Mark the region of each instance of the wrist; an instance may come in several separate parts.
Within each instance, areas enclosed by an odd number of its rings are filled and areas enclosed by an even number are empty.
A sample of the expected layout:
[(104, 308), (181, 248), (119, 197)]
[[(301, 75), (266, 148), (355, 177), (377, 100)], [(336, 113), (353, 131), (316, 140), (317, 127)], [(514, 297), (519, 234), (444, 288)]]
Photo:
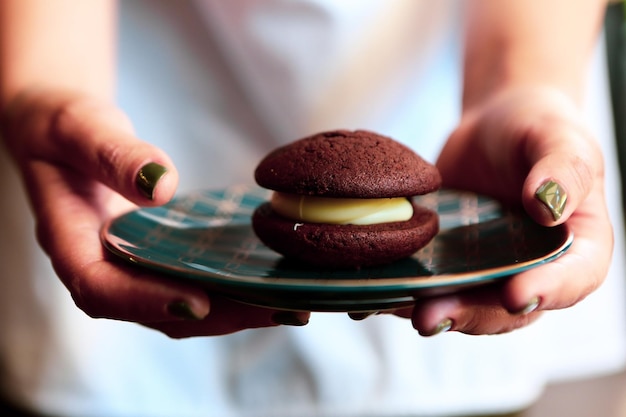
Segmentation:
[(525, 89), (553, 90), (565, 95), (575, 102), (581, 102), (588, 63), (586, 58), (580, 57), (578, 62), (574, 64), (570, 59), (568, 64), (558, 62), (557, 58), (536, 56), (538, 54), (547, 54), (547, 52), (514, 50), (505, 48), (501, 55), (488, 57), (475, 57), (467, 56), (464, 69), (463, 109), (474, 107), (484, 101), (488, 101), (490, 97), (499, 95), (505, 91)]
[(529, 107), (545, 109), (543, 114), (557, 113), (575, 120), (580, 118), (581, 105), (572, 92), (557, 85), (545, 83), (541, 84), (510, 83), (499, 87), (491, 89), (478, 99), (470, 103), (464, 104), (462, 112), (464, 116), (471, 114), (480, 114), (486, 112), (498, 112), (504, 109), (508, 109), (512, 106), (518, 107), (517, 113), (524, 114)]

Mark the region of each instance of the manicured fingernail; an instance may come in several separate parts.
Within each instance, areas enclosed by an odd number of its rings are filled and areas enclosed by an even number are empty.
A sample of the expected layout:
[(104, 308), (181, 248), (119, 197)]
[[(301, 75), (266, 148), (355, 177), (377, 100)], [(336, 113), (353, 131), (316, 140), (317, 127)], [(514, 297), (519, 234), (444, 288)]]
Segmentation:
[(551, 180), (549, 180), (538, 188), (535, 194), (538, 199), (550, 210), (555, 221), (560, 219), (563, 213), (567, 199), (567, 194), (563, 188), (557, 183)]
[(167, 310), (169, 314), (175, 317), (190, 320), (202, 320), (204, 317), (199, 316), (193, 311), (188, 303), (184, 301), (175, 301), (167, 305)]
[(139, 190), (143, 196), (151, 200), (154, 198), (154, 190), (158, 182), (167, 171), (167, 168), (157, 163), (151, 162), (142, 167), (137, 174), (135, 182)]
[(348, 315), (352, 320), (359, 321), (366, 319), (368, 317), (377, 313), (376, 311), (370, 311), (368, 312), (349, 312)]
[(303, 326), (307, 324), (309, 320), (300, 316), (298, 313), (290, 311), (282, 311), (272, 314), (272, 321), (277, 324), (283, 325), (296, 326)]
[(434, 336), (443, 333), (447, 332), (451, 329), (453, 325), (453, 321), (451, 319), (447, 318), (443, 320), (442, 320), (432, 331), (426, 334), (422, 334), (425, 336)]
[(525, 315), (530, 313), (536, 310), (539, 306), (541, 301), (540, 297), (536, 296), (532, 298), (531, 298), (527, 304), (523, 308), (513, 314), (521, 315)]

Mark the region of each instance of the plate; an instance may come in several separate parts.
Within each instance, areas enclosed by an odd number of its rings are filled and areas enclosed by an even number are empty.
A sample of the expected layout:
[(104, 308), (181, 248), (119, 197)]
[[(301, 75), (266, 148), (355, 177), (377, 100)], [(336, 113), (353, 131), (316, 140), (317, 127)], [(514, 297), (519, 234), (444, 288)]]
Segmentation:
[(317, 269), (287, 260), (262, 244), (251, 229), (250, 217), (254, 209), (269, 198), (269, 191), (253, 186), (238, 185), (218, 190), (202, 190), (177, 197), (165, 206), (138, 209), (108, 221), (102, 228), (102, 242), (108, 250), (131, 263), (170, 275), (174, 279), (197, 283), (213, 291), (246, 303), (281, 309), (317, 311), (353, 312), (385, 310), (411, 305), (417, 298), (459, 291), (474, 286), (487, 284), (556, 259), (568, 249), (573, 240), (573, 235), (566, 225), (548, 228), (539, 225), (520, 212), (506, 210), (493, 199), (467, 192), (447, 189), (415, 198), (417, 203), (438, 211), (441, 230), (430, 243), (410, 257), (386, 266), (347, 271)]

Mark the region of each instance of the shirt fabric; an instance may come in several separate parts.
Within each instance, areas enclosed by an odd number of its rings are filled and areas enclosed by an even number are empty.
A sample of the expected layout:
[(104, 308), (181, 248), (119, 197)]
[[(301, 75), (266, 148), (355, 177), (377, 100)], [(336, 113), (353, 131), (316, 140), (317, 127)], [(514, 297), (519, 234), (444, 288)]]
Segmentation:
[[(0, 298), (0, 387), (12, 398), (31, 408), (66, 416), (99, 417), (260, 417), (445, 416), (520, 409), (536, 399), (546, 382), (592, 376), (622, 369), (625, 349), (622, 216), (601, 42), (590, 70), (585, 119), (605, 150), (608, 176), (607, 188), (617, 239), (614, 260), (605, 285), (571, 309), (546, 313), (537, 323), (512, 333), (498, 336), (469, 336), (453, 333), (421, 338), (407, 320), (381, 314), (356, 323), (341, 313), (314, 313), (308, 326), (249, 330), (226, 336), (175, 340), (133, 323), (91, 319), (77, 308), (36, 245), (25, 198), (5, 153), (0, 154), (0, 184), (10, 198), (0, 199), (0, 213), (8, 220), (0, 232), (0, 266), (4, 280)], [(181, 178), (180, 192), (252, 182), (252, 172), (259, 159), (273, 147), (321, 130), (366, 128), (391, 136), (433, 161), (460, 114), (459, 1), (359, 0), (264, 0), (173, 2), (162, 0), (121, 1), (119, 77), (119, 103), (132, 119), (140, 137), (165, 149), (177, 165)]]

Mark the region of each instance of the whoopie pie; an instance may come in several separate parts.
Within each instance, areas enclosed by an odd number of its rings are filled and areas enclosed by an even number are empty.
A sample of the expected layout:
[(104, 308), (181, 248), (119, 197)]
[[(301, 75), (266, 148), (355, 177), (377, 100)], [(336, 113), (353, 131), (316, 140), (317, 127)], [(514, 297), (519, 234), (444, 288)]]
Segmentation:
[(255, 180), (260, 186), (274, 191), (270, 201), (259, 205), (252, 217), (252, 226), (259, 239), (267, 246), (287, 258), (322, 268), (355, 269), (386, 264), (410, 256), (429, 242), (439, 230), (438, 213), (415, 204), (411, 197), (432, 192), (440, 188), (441, 178), (437, 168), (426, 161), (408, 147), (388, 137), (369, 131), (338, 130), (315, 134), (276, 149), (263, 158), (255, 170)]

